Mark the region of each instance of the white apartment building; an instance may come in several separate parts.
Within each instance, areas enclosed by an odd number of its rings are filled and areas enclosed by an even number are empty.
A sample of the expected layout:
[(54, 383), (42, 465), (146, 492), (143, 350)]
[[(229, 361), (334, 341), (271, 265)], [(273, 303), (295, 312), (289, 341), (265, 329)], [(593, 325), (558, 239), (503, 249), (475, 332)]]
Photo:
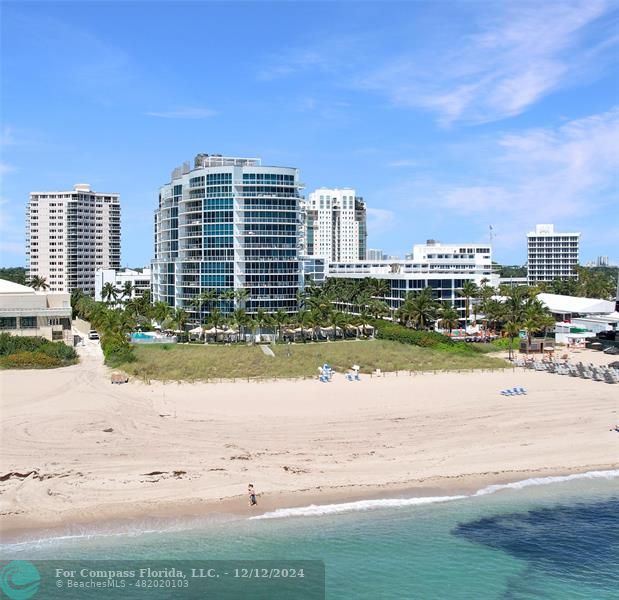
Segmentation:
[[(102, 290), (107, 283), (112, 284), (118, 291), (118, 297), (124, 299), (132, 299), (143, 296), (146, 291), (150, 291), (151, 285), (151, 267), (145, 267), (141, 269), (131, 269), (127, 268), (118, 270), (112, 269), (97, 269), (95, 273), (95, 300), (102, 301)], [(127, 296), (124, 292), (129, 289), (131, 293)]]
[(366, 259), (367, 232), (366, 217), (366, 205), (362, 198), (356, 196), (355, 190), (351, 188), (320, 188), (309, 194), (309, 199), (303, 203), (304, 223), (304, 243), (306, 256), (323, 257), (326, 261), (341, 262), (348, 262)]
[(573, 268), (579, 264), (579, 247), (580, 233), (560, 233), (555, 231), (553, 224), (537, 224), (535, 231), (527, 233), (528, 267), (528, 281), (530, 285), (540, 282), (547, 282), (556, 279), (568, 279), (577, 277)]
[(435, 299), (452, 304), (460, 313), (462, 321), (465, 317), (465, 299), (459, 293), (466, 281), (472, 281), (478, 285), (485, 283), (495, 287), (498, 283), (498, 274), (493, 273), (491, 246), (481, 244), (451, 244), (445, 245), (430, 239), (426, 244), (415, 245), (410, 259), (404, 259), (329, 263), (328, 268), (328, 278), (349, 278), (362, 279), (367, 277), (386, 280), (390, 286), (390, 291), (383, 299), (392, 310), (397, 310), (403, 302), (407, 293), (421, 290), (427, 287), (431, 288)]
[(51, 292), (71, 292), (78, 288), (91, 295), (95, 292), (95, 269), (120, 268), (120, 202), (118, 194), (93, 192), (88, 184), (76, 184), (72, 191), (31, 192), (26, 212), (26, 251), (28, 277), (38, 276), (45, 278)]

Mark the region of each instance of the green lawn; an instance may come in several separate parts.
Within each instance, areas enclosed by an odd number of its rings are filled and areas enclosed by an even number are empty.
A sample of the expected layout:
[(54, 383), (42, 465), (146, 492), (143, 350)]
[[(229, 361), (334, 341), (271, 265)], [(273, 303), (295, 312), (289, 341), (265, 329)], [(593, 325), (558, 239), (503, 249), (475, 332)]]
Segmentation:
[(362, 373), (369, 373), (378, 368), (385, 372), (412, 370), (417, 371), (502, 368), (507, 366), (504, 361), (479, 354), (466, 354), (418, 347), (385, 340), (344, 341), (270, 346), (276, 357), (266, 356), (258, 346), (170, 345), (135, 345), (136, 362), (127, 364), (122, 367), (128, 374), (147, 380), (196, 380), (245, 378), (308, 377), (317, 376), (319, 366), (327, 362), (338, 372), (345, 372), (354, 364), (360, 365)]

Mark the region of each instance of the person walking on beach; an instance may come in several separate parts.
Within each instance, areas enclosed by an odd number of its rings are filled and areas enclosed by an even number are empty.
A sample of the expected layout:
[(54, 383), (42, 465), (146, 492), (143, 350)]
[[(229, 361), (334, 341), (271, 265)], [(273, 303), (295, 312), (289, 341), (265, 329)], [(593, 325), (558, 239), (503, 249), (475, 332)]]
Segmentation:
[(250, 483), (248, 486), (249, 504), (250, 508), (257, 505), (256, 492), (255, 492), (253, 484)]

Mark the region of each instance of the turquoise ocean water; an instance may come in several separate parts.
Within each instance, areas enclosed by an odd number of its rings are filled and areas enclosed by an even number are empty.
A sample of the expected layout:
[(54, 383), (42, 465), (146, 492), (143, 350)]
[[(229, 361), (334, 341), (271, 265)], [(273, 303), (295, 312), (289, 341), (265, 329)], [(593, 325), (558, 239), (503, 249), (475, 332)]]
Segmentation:
[[(537, 480), (487, 488), (472, 496), (429, 499), (402, 498), (283, 510), (253, 519), (232, 517), (173, 524), (134, 524), (129, 531), (83, 532), (60, 539), (40, 540), (2, 546), (2, 560), (86, 559), (322, 559), (326, 566), (326, 597), (330, 599), (557, 599), (619, 599), (619, 471)], [(134, 598), (127, 590), (118, 598)]]

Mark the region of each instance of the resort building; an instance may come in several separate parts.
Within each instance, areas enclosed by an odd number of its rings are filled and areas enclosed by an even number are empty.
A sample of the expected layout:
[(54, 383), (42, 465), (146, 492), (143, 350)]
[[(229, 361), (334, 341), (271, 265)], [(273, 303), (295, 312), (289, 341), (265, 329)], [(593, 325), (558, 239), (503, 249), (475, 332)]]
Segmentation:
[(95, 269), (115, 269), (120, 267), (120, 249), (121, 231), (119, 194), (94, 192), (88, 184), (76, 184), (72, 191), (31, 192), (26, 212), (26, 251), (28, 276), (45, 278), (51, 292), (71, 292), (78, 288), (91, 295), (95, 293)]
[[(260, 159), (197, 154), (192, 168), (188, 162), (173, 171), (170, 182), (160, 188), (158, 208), (155, 212), (155, 254), (152, 266), (152, 283), (153, 301), (161, 301), (189, 312), (191, 321), (199, 323), (205, 313), (216, 307), (226, 313), (241, 305), (249, 313), (256, 313), (260, 308), (270, 313), (281, 309), (291, 313), (297, 309), (297, 293), (301, 285), (299, 209), (301, 184), (298, 169), (289, 167), (263, 166)], [(212, 292), (229, 297), (197, 306), (193, 299), (201, 293)], [(247, 290), (247, 300), (238, 296), (238, 290)]]
[(356, 196), (355, 190), (351, 188), (320, 188), (309, 194), (309, 199), (303, 203), (304, 243), (304, 251), (307, 256), (314, 256), (323, 258), (327, 261), (338, 262), (349, 262), (366, 259), (367, 238), (366, 205), (362, 198)]
[(73, 346), (72, 323), (72, 311), (69, 293), (41, 291), (6, 280), (0, 278), (0, 332), (23, 336), (39, 336), (54, 341), (62, 341), (69, 345)]
[(459, 293), (466, 281), (472, 281), (478, 285), (486, 284), (494, 286), (498, 284), (498, 275), (493, 272), (491, 247), (487, 245), (465, 244), (453, 244), (445, 245), (430, 239), (426, 244), (414, 245), (412, 258), (403, 260), (359, 261), (352, 263), (330, 263), (328, 267), (328, 277), (364, 279), (368, 277), (385, 280), (389, 283), (390, 291), (383, 299), (389, 306), (391, 310), (396, 310), (401, 306), (407, 293), (421, 290), (427, 287), (432, 289), (434, 298), (454, 305), (461, 315), (461, 320), (465, 318), (465, 299)]
[[(118, 290), (119, 296), (125, 299), (132, 299), (143, 296), (146, 291), (150, 291), (151, 285), (151, 266), (140, 269), (131, 269), (127, 268), (118, 270), (112, 269), (97, 269), (95, 276), (95, 300), (102, 301), (102, 290), (107, 283), (111, 284)], [(127, 297), (126, 291), (131, 291)]]
[(547, 282), (556, 279), (574, 279), (578, 277), (573, 268), (579, 264), (579, 247), (580, 233), (560, 233), (555, 231), (553, 224), (537, 224), (535, 231), (527, 233), (527, 246), (528, 284), (532, 285), (539, 282)]

